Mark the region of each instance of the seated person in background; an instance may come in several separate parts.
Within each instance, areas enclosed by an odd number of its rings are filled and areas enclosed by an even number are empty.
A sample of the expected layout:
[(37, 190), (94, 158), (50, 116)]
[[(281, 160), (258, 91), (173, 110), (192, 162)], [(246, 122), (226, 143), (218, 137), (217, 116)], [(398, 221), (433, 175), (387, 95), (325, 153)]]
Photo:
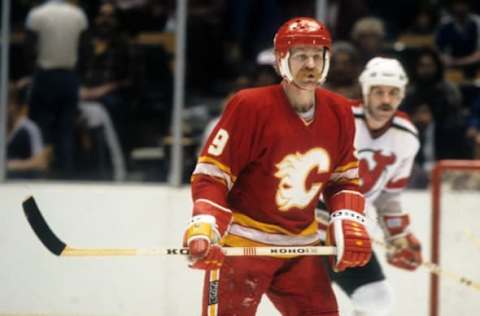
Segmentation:
[(412, 23), (405, 33), (406, 34), (421, 36), (433, 36), (436, 26), (437, 28), (439, 18), (438, 13), (438, 9), (432, 5), (428, 4), (422, 4), (416, 13), (414, 19)]
[(79, 167), (85, 169), (80, 172), (88, 179), (93, 180), (110, 180), (121, 181), (125, 180), (126, 174), (126, 168), (125, 159), (122, 152), (119, 140), (111, 119), (108, 113), (100, 103), (96, 102), (81, 102), (79, 105), (79, 119), (77, 123), (77, 131), (79, 135), (80, 143), (79, 149), (80, 155), (76, 154), (82, 160), (81, 154), (89, 158), (85, 160), (90, 163), (79, 164)]
[(123, 30), (131, 35), (135, 35), (144, 31), (163, 31), (165, 27), (169, 15), (175, 7), (174, 5), (174, 1), (170, 0), (113, 0), (112, 2), (118, 9), (119, 25)]
[(48, 156), (44, 146), (40, 130), (36, 124), (27, 117), (28, 109), (26, 103), (22, 99), (18, 88), (11, 84), (8, 90), (7, 117), (7, 178), (37, 178), (48, 168)]
[(428, 4), (422, 4), (417, 10), (413, 19), (409, 26), (398, 35), (398, 42), (404, 44), (406, 48), (427, 47), (434, 47), (434, 37), (435, 31), (438, 26), (439, 14), (438, 15), (439, 10), (435, 6)]
[[(467, 149), (464, 135), (465, 125), (462, 109), (462, 95), (458, 87), (445, 79), (443, 65), (438, 54), (433, 49), (425, 48), (419, 51), (415, 59), (412, 76), (412, 83), (408, 89), (401, 109), (410, 114), (420, 133), (421, 146), (420, 155), (416, 158), (431, 156), (430, 164), (423, 163), (423, 167), (428, 174), (434, 160), (445, 159), (458, 159), (465, 158)], [(431, 148), (427, 148), (428, 143)]]
[(470, 0), (450, 0), (448, 5), (450, 16), (438, 27), (435, 39), (436, 45), (441, 54), (442, 59), (447, 67), (461, 67), (466, 78), (474, 78), (480, 66), (480, 16), (470, 12)]
[(361, 90), (357, 80), (360, 70), (359, 57), (358, 52), (354, 46), (347, 42), (336, 42), (332, 48), (331, 64), (329, 72), (329, 78), (325, 85), (325, 88), (351, 99), (361, 99)]
[(92, 45), (84, 59), (80, 61), (80, 70), (82, 74), (82, 82), (80, 92), (80, 102), (97, 102), (102, 104), (108, 112), (112, 118), (115, 128), (119, 134), (120, 141), (124, 141), (128, 137), (127, 123), (129, 112), (129, 105), (128, 100), (129, 94), (132, 90), (132, 85), (136, 80), (133, 79), (133, 61), (127, 37), (118, 31), (118, 26), (115, 7), (111, 1), (106, 1), (100, 6), (98, 14), (95, 18), (94, 26), (94, 30), (91, 43)]
[(418, 135), (420, 143), (420, 149), (416, 156), (410, 180), (408, 184), (409, 188), (425, 189), (429, 186), (430, 180), (430, 175), (436, 161), (435, 156), (435, 130), (436, 124), (435, 124), (432, 112), (428, 104), (421, 103), (413, 105), (413, 110), (411, 113), (412, 122), (418, 130)]
[(383, 20), (376, 17), (364, 17), (355, 22), (351, 34), (351, 38), (352, 42), (357, 49), (360, 57), (360, 66), (362, 67), (372, 58), (376, 56), (384, 56), (386, 49), (385, 45), (386, 37), (386, 32)]
[(480, 95), (476, 98), (475, 98), (470, 106), (470, 112), (468, 117), (467, 130), (466, 134), (468, 138), (472, 140), (473, 146), (473, 159), (480, 159)]

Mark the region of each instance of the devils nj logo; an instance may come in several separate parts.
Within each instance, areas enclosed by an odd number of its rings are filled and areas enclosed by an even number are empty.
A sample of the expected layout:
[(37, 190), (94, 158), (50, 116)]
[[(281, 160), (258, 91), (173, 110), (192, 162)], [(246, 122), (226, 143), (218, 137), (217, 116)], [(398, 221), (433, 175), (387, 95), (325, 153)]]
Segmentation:
[(364, 149), (359, 151), (358, 150), (360, 178), (362, 179), (361, 191), (368, 197), (376, 191), (381, 190), (386, 182), (387, 172), (387, 167), (395, 163), (396, 157), (394, 153), (386, 154), (380, 150)]

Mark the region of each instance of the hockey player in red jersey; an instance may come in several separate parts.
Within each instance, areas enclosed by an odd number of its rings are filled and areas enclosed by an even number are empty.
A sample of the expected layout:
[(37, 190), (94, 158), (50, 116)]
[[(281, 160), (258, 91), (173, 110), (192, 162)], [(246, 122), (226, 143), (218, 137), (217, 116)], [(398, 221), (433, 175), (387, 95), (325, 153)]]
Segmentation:
[(364, 196), (359, 192), (358, 162), (354, 152), (354, 125), (352, 113), (347, 99), (318, 87), (325, 79), (328, 72), (331, 38), (324, 25), (312, 18), (293, 18), (279, 28), (274, 40), (277, 68), (284, 80), (279, 84), (243, 90), (232, 97), (202, 150), (192, 177), (193, 214), (184, 235), (184, 242), (190, 251), (191, 267), (206, 270), (202, 315), (254, 315), (264, 293), (283, 315), (316, 315), (331, 316), (338, 315), (337, 303), (321, 256), (296, 256), (289, 258), (267, 257), (224, 257), (220, 247), (239, 246), (296, 246), (317, 245), (319, 241), (314, 209), (322, 192), (325, 197), (332, 217), (328, 226), (331, 243), (337, 247), (337, 255), (330, 260), (335, 270), (365, 265), (371, 257), (371, 243), (364, 225)]
[[(360, 165), (361, 190), (365, 194), (367, 207), (367, 217), (379, 220), (387, 246), (387, 261), (394, 266), (408, 270), (415, 270), (422, 262), (420, 244), (409, 228), (410, 220), (409, 215), (402, 207), (400, 200), (400, 193), (406, 186), (419, 145), (417, 130), (404, 113), (396, 111), (403, 98), (408, 79), (400, 63), (395, 59), (376, 57), (369, 61), (359, 78), (362, 89), (363, 105), (353, 107), (356, 127), (355, 145), (357, 149)], [(375, 254), (366, 266), (337, 273), (330, 271), (331, 278), (347, 293), (353, 303), (355, 316), (382, 316), (391, 314), (392, 302), (392, 292), (386, 280)], [(327, 230), (330, 215), (321, 206), (317, 212), (321, 229)], [(368, 214), (371, 209), (375, 214)]]

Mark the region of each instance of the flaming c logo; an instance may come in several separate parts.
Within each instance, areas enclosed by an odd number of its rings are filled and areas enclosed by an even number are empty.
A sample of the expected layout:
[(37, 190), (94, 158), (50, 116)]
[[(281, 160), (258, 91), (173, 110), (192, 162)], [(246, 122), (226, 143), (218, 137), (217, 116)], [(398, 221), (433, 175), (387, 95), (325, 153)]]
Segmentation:
[(316, 169), (318, 173), (328, 172), (330, 168), (330, 158), (327, 152), (322, 148), (314, 148), (304, 154), (298, 153), (287, 155), (281, 162), (276, 165), (277, 169), (275, 175), (280, 181), (276, 195), (276, 204), (281, 211), (287, 211), (293, 207), (302, 208), (309, 204), (319, 191), (323, 184), (320, 182), (315, 182), (307, 189), (306, 182), (309, 175)]

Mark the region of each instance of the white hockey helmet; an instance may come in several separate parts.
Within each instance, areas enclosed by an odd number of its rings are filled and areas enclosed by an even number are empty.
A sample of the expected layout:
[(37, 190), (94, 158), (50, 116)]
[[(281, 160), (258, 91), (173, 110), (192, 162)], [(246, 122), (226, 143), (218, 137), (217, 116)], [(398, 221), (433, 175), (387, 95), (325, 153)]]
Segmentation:
[(311, 45), (324, 48), (324, 60), (322, 72), (318, 81), (321, 85), (325, 80), (328, 72), (331, 43), (332, 43), (330, 33), (324, 24), (317, 20), (309, 17), (299, 17), (288, 20), (281, 26), (275, 35), (274, 40), (274, 50), (279, 58), (278, 70), (283, 78), (290, 82), (293, 82), (293, 75), (291, 74), (289, 65), (290, 49), (295, 46), (300, 45)]
[(408, 78), (400, 62), (396, 59), (391, 58), (375, 57), (368, 62), (364, 70), (359, 77), (359, 82), (361, 86), (364, 98), (368, 95), (372, 86), (382, 85), (398, 87), (403, 98), (405, 92), (405, 88), (408, 82)]

